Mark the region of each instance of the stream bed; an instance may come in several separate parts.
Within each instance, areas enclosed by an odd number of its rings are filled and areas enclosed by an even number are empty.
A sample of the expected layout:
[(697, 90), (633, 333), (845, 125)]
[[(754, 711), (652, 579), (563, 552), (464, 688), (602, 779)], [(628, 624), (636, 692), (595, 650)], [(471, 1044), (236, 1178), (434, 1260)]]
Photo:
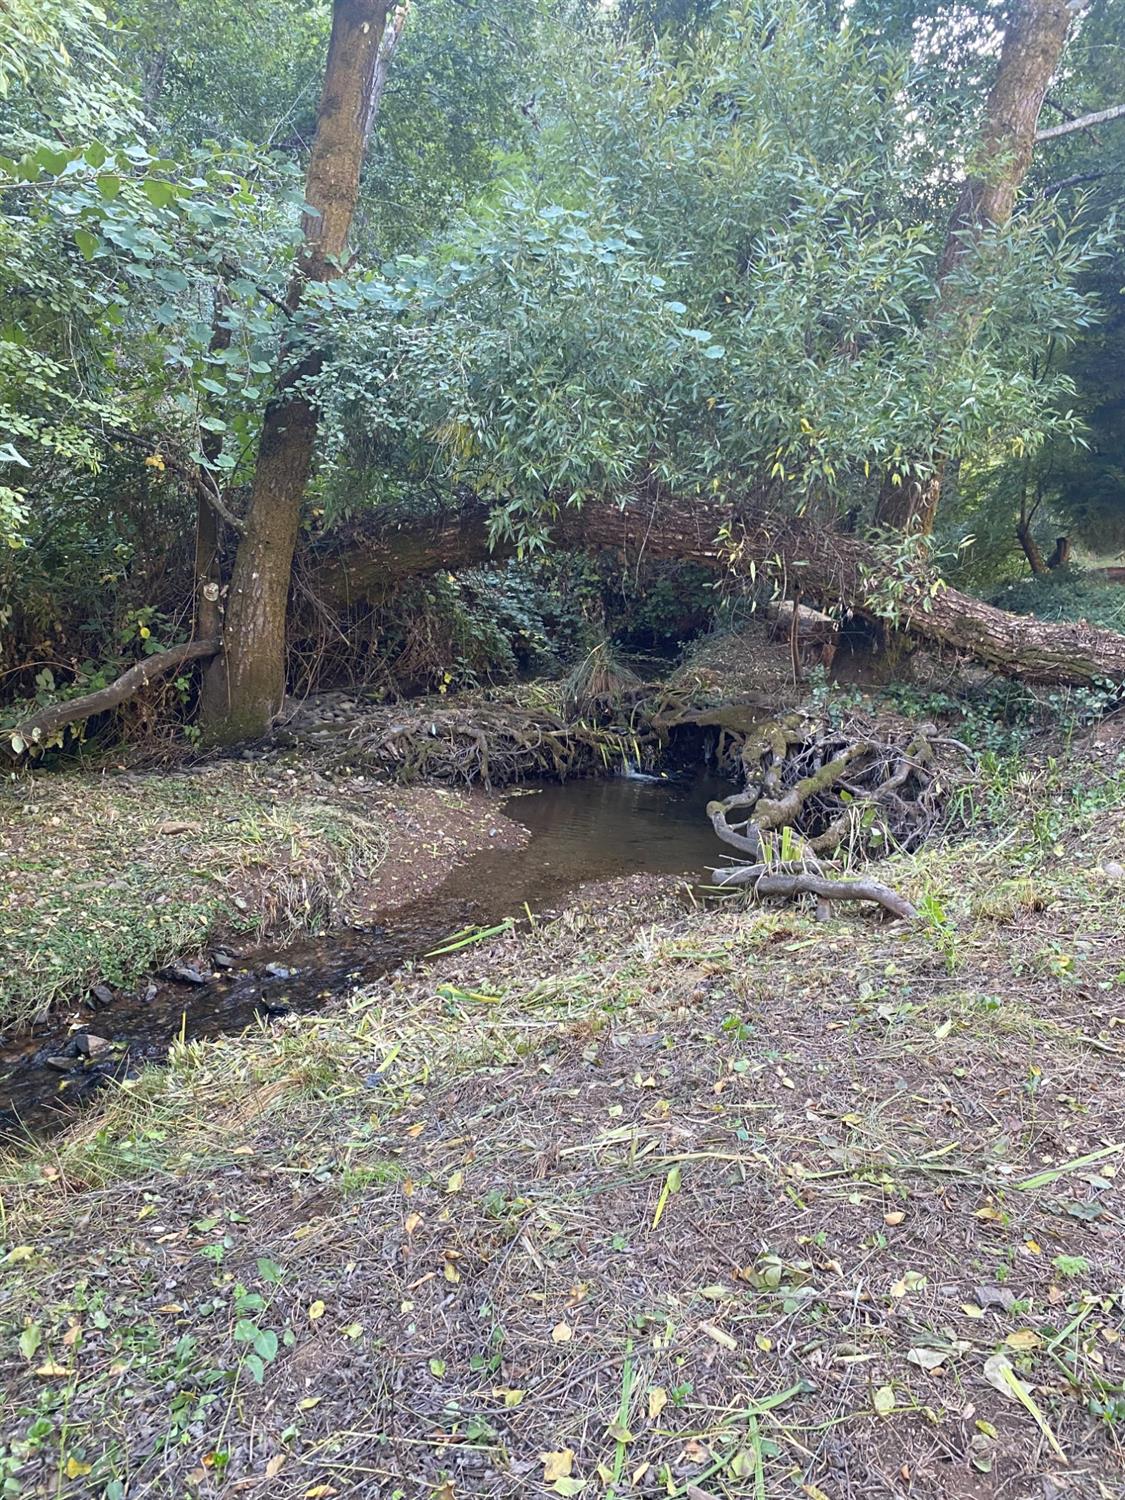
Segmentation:
[[(235, 1032), (288, 1011), (313, 1009), (442, 945), (451, 934), (525, 915), (525, 907), (537, 916), (549, 914), (571, 892), (585, 884), (635, 874), (699, 876), (725, 854), (704, 813), (708, 800), (729, 794), (731, 784), (709, 773), (682, 780), (633, 776), (522, 787), (505, 802), (504, 815), (528, 828), (530, 837), (521, 850), (483, 850), (452, 871), (442, 885), (413, 901), (373, 916), (370, 924), (292, 943), (281, 949), (219, 952), (226, 967), (200, 973), (203, 984), (158, 980), (134, 996), (121, 995), (96, 1013), (82, 1012), (78, 1027), (70, 1014), (0, 1052), (0, 1134), (17, 1138), (56, 1130), (109, 1077), (122, 1077), (164, 1056), (175, 1037), (199, 1038)], [(79, 1044), (94, 1051), (89, 1059), (78, 1050)]]

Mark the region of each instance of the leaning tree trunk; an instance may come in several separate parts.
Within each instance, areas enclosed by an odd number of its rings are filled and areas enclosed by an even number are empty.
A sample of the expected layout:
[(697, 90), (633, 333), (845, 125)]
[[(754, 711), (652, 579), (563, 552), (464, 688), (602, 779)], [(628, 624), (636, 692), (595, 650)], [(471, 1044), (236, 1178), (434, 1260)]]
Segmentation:
[[(201, 718), (205, 738), (212, 743), (229, 743), (263, 734), (283, 701), (286, 606), (301, 503), (310, 471), (319, 418), (308, 388), (321, 369), (322, 354), (313, 347), (290, 367), (265, 413), (243, 537), (236, 553), (224, 623), (223, 652), (210, 667), (204, 682)], [(289, 308), (295, 313), (309, 281), (328, 281), (339, 275), (356, 204), (388, 0), (335, 0), (326, 72), (306, 182), (305, 242), (287, 297)]]
[[(1060, 60), (1072, 20), (1082, 6), (1064, 0), (1019, 0), (1005, 34), (997, 76), (987, 102), (980, 151), (983, 170), (966, 182), (951, 220), (937, 273), (940, 292), (934, 316), (949, 313), (948, 278), (984, 228), (1006, 224), (1031, 163), (1039, 116), (1048, 86)], [(943, 463), (939, 460), (928, 475), (921, 478), (907, 474), (888, 475), (882, 486), (876, 510), (876, 524), (900, 530), (932, 531), (943, 488)]]
[[(886, 621), (886, 560), (870, 545), (801, 517), (776, 512), (755, 497), (735, 501), (642, 494), (623, 501), (591, 500), (580, 508), (563, 507), (555, 527), (556, 542), (574, 547), (612, 550), (649, 561), (674, 559), (737, 574), (776, 572), (799, 579), (804, 599), (841, 607), (872, 622)], [(926, 578), (921, 578), (897, 598), (897, 627), (919, 639), (963, 653), (1007, 676), (1045, 683), (1085, 685), (1107, 681), (1125, 682), (1125, 635), (1081, 623), (1056, 623), (1015, 615)], [(341, 606), (383, 596), (393, 580), (483, 562), (490, 556), (486, 505), (468, 498), (445, 517), (380, 529), (378, 518), (349, 534), (345, 544), (326, 542), (313, 552), (309, 582), (323, 600)]]

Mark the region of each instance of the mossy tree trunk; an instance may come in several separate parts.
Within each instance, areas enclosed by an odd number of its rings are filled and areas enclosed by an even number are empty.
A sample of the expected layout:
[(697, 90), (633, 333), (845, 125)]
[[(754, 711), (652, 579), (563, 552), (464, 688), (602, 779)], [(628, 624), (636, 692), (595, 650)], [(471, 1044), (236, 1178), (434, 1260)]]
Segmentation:
[[(232, 743), (264, 734), (282, 704), (285, 688), (285, 625), (291, 570), (302, 501), (311, 468), (319, 418), (309, 387), (322, 368), (322, 352), (314, 347), (294, 356), (265, 412), (245, 524), (232, 574), (223, 626), (223, 650), (205, 676), (201, 713), (202, 732), (209, 743)], [(328, 281), (340, 274), (358, 194), (388, 0), (334, 0), (331, 39), (305, 189), (304, 245), (288, 291), (288, 308), (295, 313), (310, 282)]]

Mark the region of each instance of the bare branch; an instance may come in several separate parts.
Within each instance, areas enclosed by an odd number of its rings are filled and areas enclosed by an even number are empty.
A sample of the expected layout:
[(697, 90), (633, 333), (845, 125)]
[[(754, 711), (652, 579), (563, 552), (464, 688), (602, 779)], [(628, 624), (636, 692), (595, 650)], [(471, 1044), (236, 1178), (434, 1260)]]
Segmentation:
[(1060, 137), (1079, 130), (1089, 129), (1125, 115), (1125, 102), (1037, 131), (1035, 138), (1036, 143)]

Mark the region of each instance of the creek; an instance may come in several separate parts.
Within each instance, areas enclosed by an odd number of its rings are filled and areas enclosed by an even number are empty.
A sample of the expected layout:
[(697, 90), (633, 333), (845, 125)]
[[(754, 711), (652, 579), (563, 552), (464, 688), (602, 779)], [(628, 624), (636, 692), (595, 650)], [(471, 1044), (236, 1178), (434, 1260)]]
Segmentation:
[[(232, 964), (197, 986), (161, 979), (143, 995), (117, 997), (106, 1009), (82, 1018), (81, 1028), (59, 1018), (0, 1054), (0, 1132), (10, 1138), (47, 1133), (57, 1128), (110, 1077), (122, 1078), (165, 1056), (172, 1040), (237, 1032), (289, 1011), (311, 1010), (443, 945), (451, 935), (521, 917), (550, 915), (562, 899), (582, 885), (637, 874), (700, 877), (706, 868), (721, 862), (725, 853), (704, 812), (708, 800), (729, 794), (731, 784), (709, 773), (681, 779), (629, 775), (522, 787), (505, 802), (504, 814), (528, 829), (529, 838), (520, 850), (483, 850), (455, 869), (439, 887), (404, 905), (373, 915), (370, 924), (274, 948), (231, 954)], [(92, 1059), (66, 1055), (80, 1031), (114, 1043)]]

